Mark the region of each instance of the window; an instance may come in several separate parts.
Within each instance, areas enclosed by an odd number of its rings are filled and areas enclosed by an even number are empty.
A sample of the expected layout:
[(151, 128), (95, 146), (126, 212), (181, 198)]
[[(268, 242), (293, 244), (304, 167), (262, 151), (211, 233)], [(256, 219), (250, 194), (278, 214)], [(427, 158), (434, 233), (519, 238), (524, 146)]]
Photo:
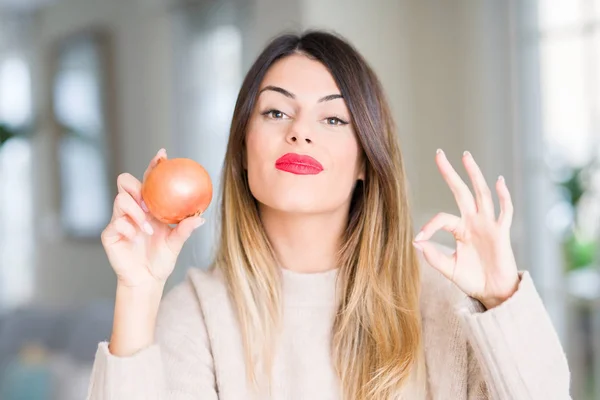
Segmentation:
[(53, 111), (55, 120), (60, 130), (59, 149), (61, 193), (61, 215), (63, 228), (69, 236), (96, 238), (109, 221), (112, 211), (112, 194), (109, 183), (109, 169), (107, 155), (109, 130), (105, 99), (106, 93), (106, 68), (101, 37), (93, 34), (74, 35), (61, 44), (57, 62), (58, 66), (53, 81)]
[[(537, 223), (546, 225), (551, 234), (544, 239), (531, 239), (539, 242), (536, 255), (541, 261), (541, 276), (549, 276), (553, 289), (545, 294), (550, 312), (560, 309), (559, 301), (564, 303), (564, 342), (572, 369), (574, 398), (591, 399), (600, 396), (600, 309), (594, 306), (596, 299), (600, 299), (600, 279), (599, 275), (600, 247), (600, 179), (600, 0), (537, 0), (537, 43), (539, 54), (539, 71), (541, 143), (543, 148), (544, 167), (535, 172), (538, 182), (543, 175), (549, 176), (554, 188), (543, 193), (533, 193), (533, 204), (548, 211), (544, 219), (538, 219)], [(547, 196), (554, 190), (558, 196)], [(552, 261), (544, 252), (553, 254)]]
[[(557, 181), (564, 181), (570, 178), (577, 178), (572, 175), (583, 168), (582, 179), (591, 174), (590, 178), (600, 177), (595, 171), (597, 167), (589, 165), (597, 163), (600, 152), (600, 0), (563, 0), (559, 1), (541, 0), (539, 4), (538, 17), (540, 44), (540, 69), (542, 125), (543, 137), (551, 172)], [(600, 210), (597, 205), (600, 200), (592, 184), (582, 197), (577, 209), (577, 214), (570, 215), (569, 208), (557, 203), (550, 222), (557, 230), (564, 229), (573, 223), (579, 235), (590, 238), (597, 238), (600, 224)], [(572, 186), (578, 182), (572, 181), (563, 190), (572, 203), (577, 200), (578, 193), (571, 193), (580, 189)], [(566, 268), (574, 268), (581, 265), (570, 265)]]
[(10, 126), (15, 127), (23, 126), (29, 122), (31, 117), (31, 111), (30, 78), (28, 66), (24, 59), (16, 56), (4, 58), (0, 65), (0, 121)]
[[(0, 311), (26, 303), (32, 298), (34, 281), (34, 244), (33, 227), (32, 147), (29, 139), (24, 137), (13, 137), (0, 146)], [(0, 57), (0, 122), (15, 132), (30, 123), (31, 115), (31, 94), (29, 69), (26, 60), (17, 56)]]

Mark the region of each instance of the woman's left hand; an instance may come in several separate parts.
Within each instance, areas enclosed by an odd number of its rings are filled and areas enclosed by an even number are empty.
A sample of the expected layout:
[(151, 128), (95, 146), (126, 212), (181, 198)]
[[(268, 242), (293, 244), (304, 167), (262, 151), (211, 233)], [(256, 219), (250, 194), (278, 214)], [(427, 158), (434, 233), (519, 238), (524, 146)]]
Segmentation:
[[(477, 164), (469, 152), (464, 153), (463, 162), (473, 185), (475, 199), (469, 188), (450, 164), (443, 151), (437, 150), (436, 161), (439, 170), (453, 193), (462, 217), (442, 213), (438, 214), (427, 223), (415, 238), (414, 246), (422, 252), (428, 263), (457, 285), (467, 295), (480, 301), (488, 309), (498, 306), (516, 292), (519, 282), (519, 275), (510, 240), (510, 229), (513, 213), (511, 197), (503, 177), (499, 177), (496, 183), (496, 188), (501, 210), (497, 219), (491, 192)], [(432, 243), (428, 241), (439, 229), (452, 233), (456, 241), (456, 251), (450, 256), (443, 253)]]

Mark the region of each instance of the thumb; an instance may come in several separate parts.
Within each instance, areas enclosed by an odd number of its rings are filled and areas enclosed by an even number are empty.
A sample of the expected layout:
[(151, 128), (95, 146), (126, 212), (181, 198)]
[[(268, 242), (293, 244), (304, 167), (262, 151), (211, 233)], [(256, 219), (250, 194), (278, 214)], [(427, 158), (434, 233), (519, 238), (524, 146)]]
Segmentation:
[(205, 223), (205, 219), (200, 216), (183, 219), (175, 228), (173, 228), (167, 237), (167, 242), (172, 251), (178, 254), (184, 244), (191, 235), (193, 231)]
[(422, 252), (423, 256), (430, 265), (444, 275), (448, 280), (453, 280), (454, 261), (452, 256), (447, 255), (440, 251), (434, 243), (427, 241), (414, 241), (413, 244), (416, 249)]

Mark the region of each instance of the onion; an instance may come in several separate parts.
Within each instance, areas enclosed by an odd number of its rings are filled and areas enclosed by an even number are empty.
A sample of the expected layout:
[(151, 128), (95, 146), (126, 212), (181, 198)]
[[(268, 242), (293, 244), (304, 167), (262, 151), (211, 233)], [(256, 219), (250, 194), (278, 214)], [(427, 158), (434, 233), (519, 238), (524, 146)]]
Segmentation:
[(212, 199), (212, 182), (206, 170), (199, 164), (191, 159), (183, 158), (161, 159), (158, 163), (147, 175), (142, 186), (142, 197), (150, 212), (155, 218), (164, 223), (171, 224), (176, 224), (186, 218), (199, 215), (205, 211)]

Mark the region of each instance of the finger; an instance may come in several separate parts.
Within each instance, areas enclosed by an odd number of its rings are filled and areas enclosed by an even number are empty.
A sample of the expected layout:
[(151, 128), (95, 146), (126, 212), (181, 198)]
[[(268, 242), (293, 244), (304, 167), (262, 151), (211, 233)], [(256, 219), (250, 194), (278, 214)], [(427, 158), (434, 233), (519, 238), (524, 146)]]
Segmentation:
[(457, 204), (462, 215), (466, 215), (474, 213), (476, 210), (475, 202), (471, 193), (468, 187), (460, 177), (447, 159), (445, 154), (442, 150), (438, 149), (436, 156), (436, 163), (441, 174), (454, 195)]
[(172, 251), (176, 254), (180, 252), (185, 242), (191, 235), (193, 231), (205, 223), (205, 219), (200, 216), (183, 219), (172, 231), (171, 231), (167, 238), (167, 244)]
[(132, 175), (128, 173), (123, 173), (118, 176), (117, 183), (118, 193), (126, 193), (130, 195), (137, 203), (141, 205), (142, 201), (141, 190), (141, 182), (136, 178)]
[(123, 238), (133, 241), (137, 234), (137, 230), (132, 221), (128, 216), (124, 216), (114, 220), (114, 221), (109, 224), (102, 234), (102, 242), (105, 244), (111, 244)]
[(429, 264), (447, 278), (453, 281), (454, 264), (455, 266), (454, 254), (450, 256), (441, 252), (432, 242), (426, 241), (414, 242), (415, 248), (422, 252), (424, 257)]
[(475, 194), (475, 199), (477, 207), (477, 210), (490, 217), (495, 218), (494, 206), (491, 191), (479, 167), (470, 152), (465, 151), (463, 158), (463, 163), (472, 183)]
[(123, 192), (118, 194), (115, 198), (113, 215), (115, 220), (124, 216), (129, 216), (135, 223), (141, 229), (149, 235), (153, 235), (153, 228), (147, 220), (146, 214), (138, 203), (127, 193)]
[(137, 230), (133, 223), (131, 219), (125, 216), (118, 219), (113, 222), (114, 228), (117, 233), (126, 238), (133, 241), (137, 234)]
[(165, 149), (161, 148), (150, 162), (143, 176), (143, 180), (145, 180), (149, 172), (161, 161), (167, 159), (167, 154)]
[(512, 201), (511, 196), (503, 176), (500, 176), (496, 183), (496, 190), (498, 194), (500, 206), (500, 214), (498, 219), (499, 225), (506, 227), (510, 227), (512, 223), (513, 213), (514, 213)]
[(450, 214), (444, 213), (439, 213), (430, 220), (430, 221), (426, 223), (418, 234), (415, 238), (417, 242), (429, 240), (434, 234), (440, 230), (444, 230), (451, 233), (456, 237), (456, 233), (460, 225), (461, 219), (458, 217)]

